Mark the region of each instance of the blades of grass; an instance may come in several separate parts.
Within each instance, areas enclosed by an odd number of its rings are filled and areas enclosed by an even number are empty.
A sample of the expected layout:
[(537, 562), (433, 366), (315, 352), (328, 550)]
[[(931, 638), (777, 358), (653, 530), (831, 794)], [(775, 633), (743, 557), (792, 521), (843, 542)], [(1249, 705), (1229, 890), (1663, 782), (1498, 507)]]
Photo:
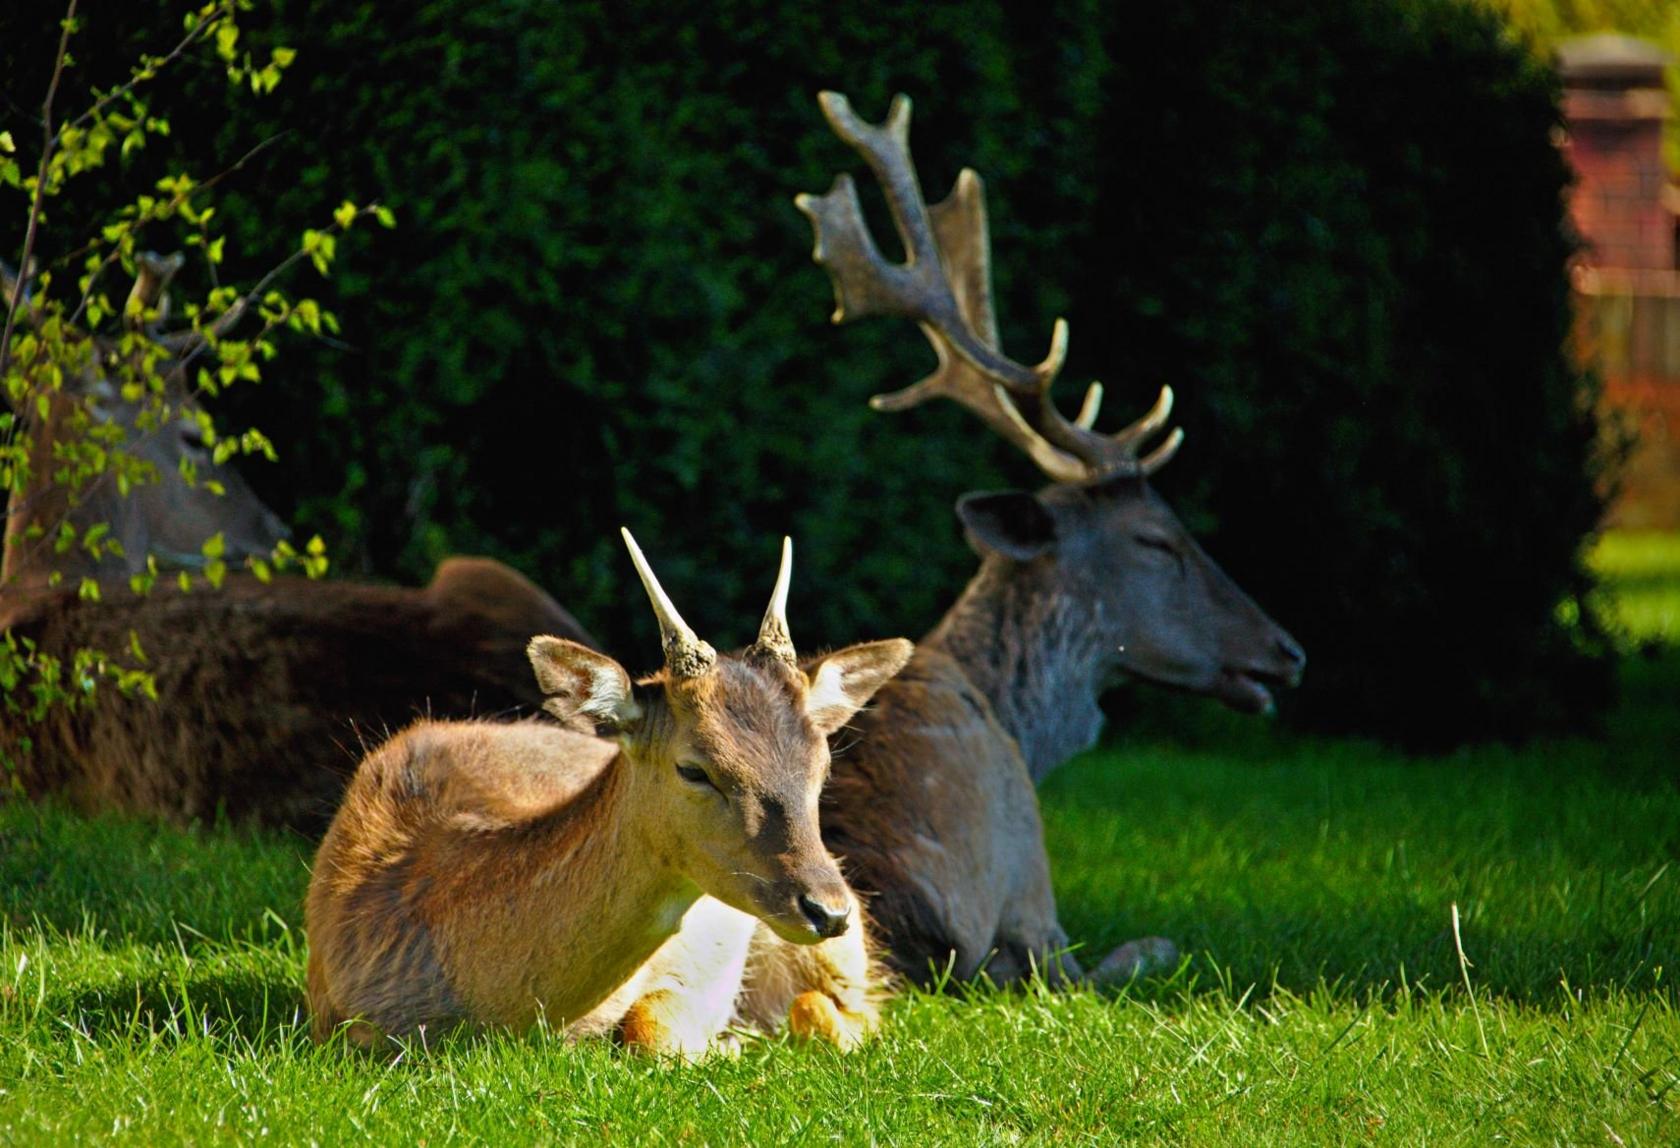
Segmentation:
[(1616, 1055), (1606, 1070), (1603, 1077), (1606, 1081), (1611, 1077), (1618, 1066), (1644, 1020), (1650, 1007), (1650, 1002), (1646, 1001), (1642, 1005), (1633, 1024), (1629, 1029)]

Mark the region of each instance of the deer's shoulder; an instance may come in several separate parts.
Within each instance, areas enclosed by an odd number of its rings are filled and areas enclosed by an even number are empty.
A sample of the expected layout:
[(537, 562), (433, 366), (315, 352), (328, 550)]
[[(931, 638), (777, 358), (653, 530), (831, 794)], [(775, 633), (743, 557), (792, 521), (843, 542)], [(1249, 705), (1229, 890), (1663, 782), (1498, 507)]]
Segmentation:
[(509, 823), (534, 816), (574, 798), (618, 754), (617, 744), (539, 719), (513, 722), (421, 720), (403, 730), (369, 756), (356, 776), (353, 798), (403, 806), (434, 821), (468, 816)]

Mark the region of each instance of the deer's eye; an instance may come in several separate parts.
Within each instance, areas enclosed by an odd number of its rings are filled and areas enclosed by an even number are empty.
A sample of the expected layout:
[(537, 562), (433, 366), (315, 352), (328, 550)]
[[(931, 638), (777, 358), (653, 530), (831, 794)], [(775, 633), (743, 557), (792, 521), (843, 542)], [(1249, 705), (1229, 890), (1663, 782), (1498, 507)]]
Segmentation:
[(697, 785), (702, 785), (715, 790), (718, 788), (709, 775), (702, 767), (689, 763), (681, 763), (676, 766), (676, 772), (684, 781)]
[(1167, 539), (1158, 535), (1147, 533), (1140, 533), (1133, 536), (1135, 542), (1144, 549), (1161, 554), (1174, 560), (1178, 566), (1181, 575), (1185, 567), (1184, 555)]

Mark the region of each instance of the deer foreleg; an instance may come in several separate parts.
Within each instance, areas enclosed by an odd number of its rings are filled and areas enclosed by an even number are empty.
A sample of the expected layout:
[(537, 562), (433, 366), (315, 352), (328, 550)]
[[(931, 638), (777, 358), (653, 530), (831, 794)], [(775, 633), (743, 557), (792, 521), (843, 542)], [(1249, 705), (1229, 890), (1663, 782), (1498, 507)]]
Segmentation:
[(695, 1061), (715, 1052), (734, 1052), (735, 1044), (726, 1031), (734, 1013), (755, 925), (754, 919), (709, 897), (702, 897), (687, 913), (678, 932), (665, 943), (644, 968), (639, 994), (618, 1023), (619, 1038), (626, 1047)]
[(888, 987), (888, 974), (876, 959), (863, 920), (861, 908), (854, 903), (853, 918), (861, 924), (841, 936), (815, 945), (795, 945), (782, 940), (762, 924), (755, 933), (744, 987), (737, 1007), (741, 1023), (771, 1033), (785, 1025), (795, 1036), (824, 1040), (848, 1052), (873, 1035), (880, 1025), (880, 1005)]

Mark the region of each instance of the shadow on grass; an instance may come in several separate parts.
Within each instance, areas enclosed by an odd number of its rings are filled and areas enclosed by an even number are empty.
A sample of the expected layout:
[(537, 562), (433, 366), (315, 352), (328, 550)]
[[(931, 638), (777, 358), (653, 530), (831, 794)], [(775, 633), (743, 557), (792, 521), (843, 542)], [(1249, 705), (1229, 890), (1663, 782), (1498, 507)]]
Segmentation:
[(291, 977), (278, 971), (233, 969), (206, 973), (195, 972), (184, 978), (163, 970), (153, 974), (117, 978), (105, 984), (65, 993), (50, 993), (41, 1001), (41, 1012), (72, 1031), (101, 1044), (124, 1042), (135, 1045), (170, 1044), (207, 1039), (252, 1048), (302, 1047), (309, 1044), (306, 1008), (301, 988)]
[(134, 944), (182, 944), (190, 950), (206, 941), (263, 941), (299, 925), (313, 844), (300, 838), (217, 827), (194, 827), (185, 831), (146, 820), (108, 815), (88, 817), (56, 805), (14, 800), (0, 803), (0, 919), (14, 935), (25, 938), (46, 933), (107, 935)]
[(1656, 896), (1673, 872), (1657, 864), (1648, 871), (1579, 874), (1578, 888), (1567, 907), (1554, 899), (1556, 872), (1545, 875), (1543, 888), (1488, 888), (1471, 875), (1461, 896), (1443, 890), (1439, 901), (1421, 899), (1416, 887), (1354, 882), (1333, 892), (1317, 888), (1324, 865), (1299, 877), (1298, 883), (1274, 889), (1267, 871), (1235, 873), (1225, 884), (1202, 873), (1181, 886), (1137, 884), (1121, 905), (1093, 873), (1059, 890), (1060, 918), (1072, 938), (1084, 943), (1076, 955), (1089, 968), (1124, 940), (1147, 935), (1167, 935), (1192, 958), (1190, 973), (1204, 988), (1225, 980), (1263, 995), (1277, 988), (1302, 996), (1326, 985), (1357, 995), (1388, 995), (1403, 986), (1431, 991), (1460, 984), (1465, 974), (1452, 926), (1452, 905), (1459, 901), (1463, 952), (1476, 993), (1540, 1007), (1562, 1006), (1570, 993), (1650, 992), (1680, 1005), (1680, 984), (1664, 972), (1680, 966), (1680, 902), (1671, 888)]
[[(1132, 995), (1157, 998), (1175, 996), (1187, 983), (1196, 991), (1220, 991), (1261, 1001), (1280, 990), (1302, 998), (1326, 989), (1336, 996), (1361, 1000), (1426, 995), (1461, 988), (1467, 975), (1479, 1000), (1497, 1000), (1544, 1010), (1568, 1010), (1585, 998), (1626, 994), (1648, 995), (1680, 1008), (1680, 987), (1663, 975), (1680, 956), (1674, 944), (1661, 942), (1650, 929), (1630, 938), (1563, 943), (1539, 934), (1482, 929), (1464, 938), (1466, 966), (1462, 966), (1450, 926), (1404, 934), (1367, 933), (1362, 951), (1320, 950), (1310, 938), (1319, 922), (1275, 922), (1270, 926), (1280, 943), (1269, 951), (1249, 937), (1239, 947), (1190, 942), (1191, 960), (1177, 976), (1134, 987)], [(1356, 919), (1345, 922), (1350, 930), (1362, 923)]]
[[(1449, 922), (1453, 902), (1464, 911), (1463, 940), (1477, 992), (1538, 1006), (1560, 1005), (1567, 992), (1653, 991), (1672, 1001), (1680, 990), (1655, 971), (1680, 967), (1680, 775), (1680, 648), (1666, 648), (1655, 657), (1631, 656), (1622, 663), (1623, 698), (1602, 739), (1469, 748), (1449, 758), (1411, 758), (1372, 744), (1302, 738), (1237, 715), (1214, 712), (1200, 722), (1187, 707), (1166, 716), (1191, 732), (1168, 737), (1155, 722), (1052, 778), (1042, 794), (1062, 925), (1086, 946), (1079, 958), (1089, 966), (1122, 940), (1165, 934), (1193, 955), (1198, 985), (1217, 979), (1305, 994), (1326, 983), (1356, 992), (1390, 991), (1401, 983), (1443, 988), (1463, 978)], [(1208, 704), (1173, 698), (1179, 708)]]

